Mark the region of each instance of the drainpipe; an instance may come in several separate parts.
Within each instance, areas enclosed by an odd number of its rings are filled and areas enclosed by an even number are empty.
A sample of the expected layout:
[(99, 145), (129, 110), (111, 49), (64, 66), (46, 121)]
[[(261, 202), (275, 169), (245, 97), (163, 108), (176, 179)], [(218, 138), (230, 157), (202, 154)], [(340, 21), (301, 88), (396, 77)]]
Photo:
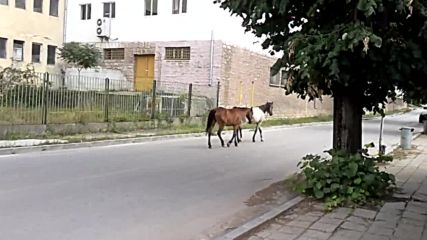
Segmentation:
[(213, 74), (214, 50), (214, 32), (215, 31), (211, 30), (211, 34), (210, 51), (210, 60), (209, 77), (209, 86), (211, 86), (213, 82)]
[(66, 35), (67, 19), (67, 10), (68, 0), (65, 0), (64, 3), (64, 11), (63, 15), (64, 13), (63, 26), (63, 43), (67, 42), (66, 41)]

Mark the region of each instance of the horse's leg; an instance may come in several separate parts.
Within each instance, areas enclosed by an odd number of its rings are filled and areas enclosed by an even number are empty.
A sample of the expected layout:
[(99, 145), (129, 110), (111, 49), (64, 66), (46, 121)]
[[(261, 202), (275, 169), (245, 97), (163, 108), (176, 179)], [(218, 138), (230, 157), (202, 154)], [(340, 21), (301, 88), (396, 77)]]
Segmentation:
[(233, 141), (233, 140), (237, 141), (236, 138), (237, 132), (236, 127), (233, 127), (233, 136), (232, 137), (227, 144), (227, 147), (229, 147)]
[(240, 126), (236, 126), (238, 127), (233, 127), (236, 129), (234, 130), (236, 134), (235, 133), (236, 137), (234, 142), (236, 147), (238, 146), (238, 142), (239, 128), (241, 130)]
[(212, 148), (211, 141), (211, 131), (209, 131), (208, 134), (208, 148), (211, 149)]
[[(242, 131), (241, 127), (238, 127), (237, 132), (237, 133), (236, 137), (238, 142), (241, 142), (242, 140), (241, 141), (242, 137)], [(239, 134), (240, 131), (240, 136)]]
[(224, 140), (222, 138), (221, 133), (224, 127), (224, 126), (219, 124), (219, 128), (218, 129), (217, 134), (221, 142), (222, 147), (225, 147), (224, 142)]
[(261, 139), (261, 142), (264, 142), (262, 132), (261, 126), (259, 126), (259, 130)]
[(257, 133), (259, 126), (257, 122), (255, 129), (252, 140), (253, 142), (257, 141), (255, 140), (256, 134)]

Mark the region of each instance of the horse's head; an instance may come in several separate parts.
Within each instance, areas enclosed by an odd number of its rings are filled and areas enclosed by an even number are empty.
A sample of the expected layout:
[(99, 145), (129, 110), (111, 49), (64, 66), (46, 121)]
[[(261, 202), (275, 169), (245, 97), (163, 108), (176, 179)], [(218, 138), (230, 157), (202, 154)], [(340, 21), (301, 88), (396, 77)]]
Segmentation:
[(271, 117), (273, 114), (273, 102), (267, 102), (266, 105), (266, 110)]

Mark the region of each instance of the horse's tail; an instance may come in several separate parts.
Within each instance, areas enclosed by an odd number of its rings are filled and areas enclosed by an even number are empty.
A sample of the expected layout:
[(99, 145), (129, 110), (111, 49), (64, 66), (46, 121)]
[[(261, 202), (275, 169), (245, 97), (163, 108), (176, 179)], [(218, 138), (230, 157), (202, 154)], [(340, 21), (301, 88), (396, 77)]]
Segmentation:
[(216, 109), (211, 109), (213, 110), (210, 110), (207, 121), (206, 132), (206, 133), (210, 132), (212, 127), (213, 127), (213, 124), (215, 124), (215, 119)]

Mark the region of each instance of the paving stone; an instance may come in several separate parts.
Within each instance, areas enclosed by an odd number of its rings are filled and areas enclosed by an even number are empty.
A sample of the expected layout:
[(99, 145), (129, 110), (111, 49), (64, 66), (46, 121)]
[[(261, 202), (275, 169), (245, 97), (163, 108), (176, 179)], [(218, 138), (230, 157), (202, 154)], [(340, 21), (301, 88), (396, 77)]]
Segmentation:
[(301, 215), (303, 216), (300, 216), (295, 219), (287, 224), (287, 225), (292, 226), (301, 227), (303, 228), (307, 228), (312, 224), (320, 218), (318, 217), (305, 215)]
[(408, 211), (404, 211), (402, 215), (402, 218), (406, 218), (420, 221), (426, 221), (427, 219), (427, 215), (421, 214), (423, 213), (419, 213)]
[(295, 220), (302, 221), (313, 222), (318, 220), (319, 218), (318, 216), (314, 216), (307, 214), (300, 216), (295, 219)]
[(368, 228), (368, 226), (367, 225), (353, 222), (348, 222), (348, 221), (344, 223), (340, 226), (340, 228), (350, 230), (361, 232), (365, 232)]
[(283, 227), (283, 225), (274, 223), (269, 225), (269, 229), (273, 230), (277, 230)]
[(322, 203), (317, 203), (313, 205), (312, 204), (312, 208), (315, 210), (317, 210), (321, 211), (325, 210), (325, 205)]
[(406, 203), (404, 202), (387, 202), (389, 203), (385, 203), (381, 209), (382, 210), (395, 210), (399, 211), (399, 210), (401, 211), (405, 209), (406, 205)]
[(266, 238), (271, 235), (270, 229), (266, 229), (266, 230), (256, 233), (255, 235), (261, 238)]
[(288, 226), (292, 226), (304, 228), (308, 228), (309, 226), (313, 224), (313, 222), (301, 221), (295, 220), (290, 222), (286, 225)]
[(427, 214), (427, 203), (419, 202), (409, 201), (405, 210), (411, 212), (419, 213), (423, 214)]
[(369, 233), (365, 233), (360, 240), (389, 240), (389, 237), (378, 235), (373, 234)]
[(341, 224), (344, 220), (343, 219), (339, 219), (331, 218), (325, 216), (321, 218), (316, 222), (326, 224), (337, 225), (337, 226)]
[(252, 236), (247, 239), (249, 240), (265, 240), (263, 238), (256, 236)]
[(397, 239), (414, 240), (418, 240), (421, 238), (423, 230), (423, 226), (415, 226), (407, 224), (399, 224), (393, 236), (399, 238)]
[(356, 216), (368, 219), (374, 219), (377, 214), (377, 212), (375, 211), (365, 209), (357, 208), (356, 208), (352, 214), (354, 216)]
[(396, 222), (401, 218), (400, 214), (398, 214), (387, 212), (379, 212), (375, 218), (375, 221), (381, 221)]
[[(296, 240), (327, 240), (331, 235), (331, 233), (319, 231), (313, 230), (308, 230), (304, 233)], [(284, 240), (286, 239), (281, 239)]]
[(325, 213), (320, 211), (314, 211), (307, 213), (306, 216), (315, 217), (319, 218), (323, 216), (324, 214), (325, 216)]
[(413, 197), (414, 200), (423, 202), (427, 202), (427, 194), (421, 193), (420, 192), (416, 192)]
[(347, 230), (339, 229), (339, 230), (335, 232), (329, 240), (359, 240), (363, 233), (361, 232)]
[(329, 218), (344, 219), (346, 218), (352, 213), (353, 209), (349, 208), (340, 208), (333, 210), (331, 213), (325, 214), (325, 217)]
[(291, 234), (299, 235), (305, 231), (307, 229), (305, 228), (298, 227), (292, 226), (285, 226), (281, 228), (280, 227), (279, 231), (284, 233)]
[(425, 222), (407, 218), (402, 218), (399, 222), (399, 224), (406, 224), (416, 226), (424, 226)]
[(370, 233), (377, 235), (380, 235), (390, 237), (393, 235), (394, 229), (390, 228), (387, 228), (383, 226), (379, 225), (378, 225), (374, 223), (369, 228), (367, 232)]
[(268, 239), (271, 240), (293, 240), (297, 238), (299, 236), (295, 234), (291, 234), (285, 233), (278, 231), (274, 231), (274, 233), (273, 231), (269, 237), (268, 235)]
[(332, 233), (334, 230), (338, 228), (339, 224), (329, 224), (318, 222), (317, 222), (310, 226), (310, 229), (317, 230), (321, 231), (326, 232)]
[(394, 193), (393, 196), (393, 198), (401, 199), (403, 200), (407, 200), (411, 198), (411, 195), (407, 193)]
[(387, 220), (376, 220), (374, 223), (370, 224), (377, 227), (384, 228), (395, 229), (397, 225), (399, 220), (394, 219), (391, 219)]

